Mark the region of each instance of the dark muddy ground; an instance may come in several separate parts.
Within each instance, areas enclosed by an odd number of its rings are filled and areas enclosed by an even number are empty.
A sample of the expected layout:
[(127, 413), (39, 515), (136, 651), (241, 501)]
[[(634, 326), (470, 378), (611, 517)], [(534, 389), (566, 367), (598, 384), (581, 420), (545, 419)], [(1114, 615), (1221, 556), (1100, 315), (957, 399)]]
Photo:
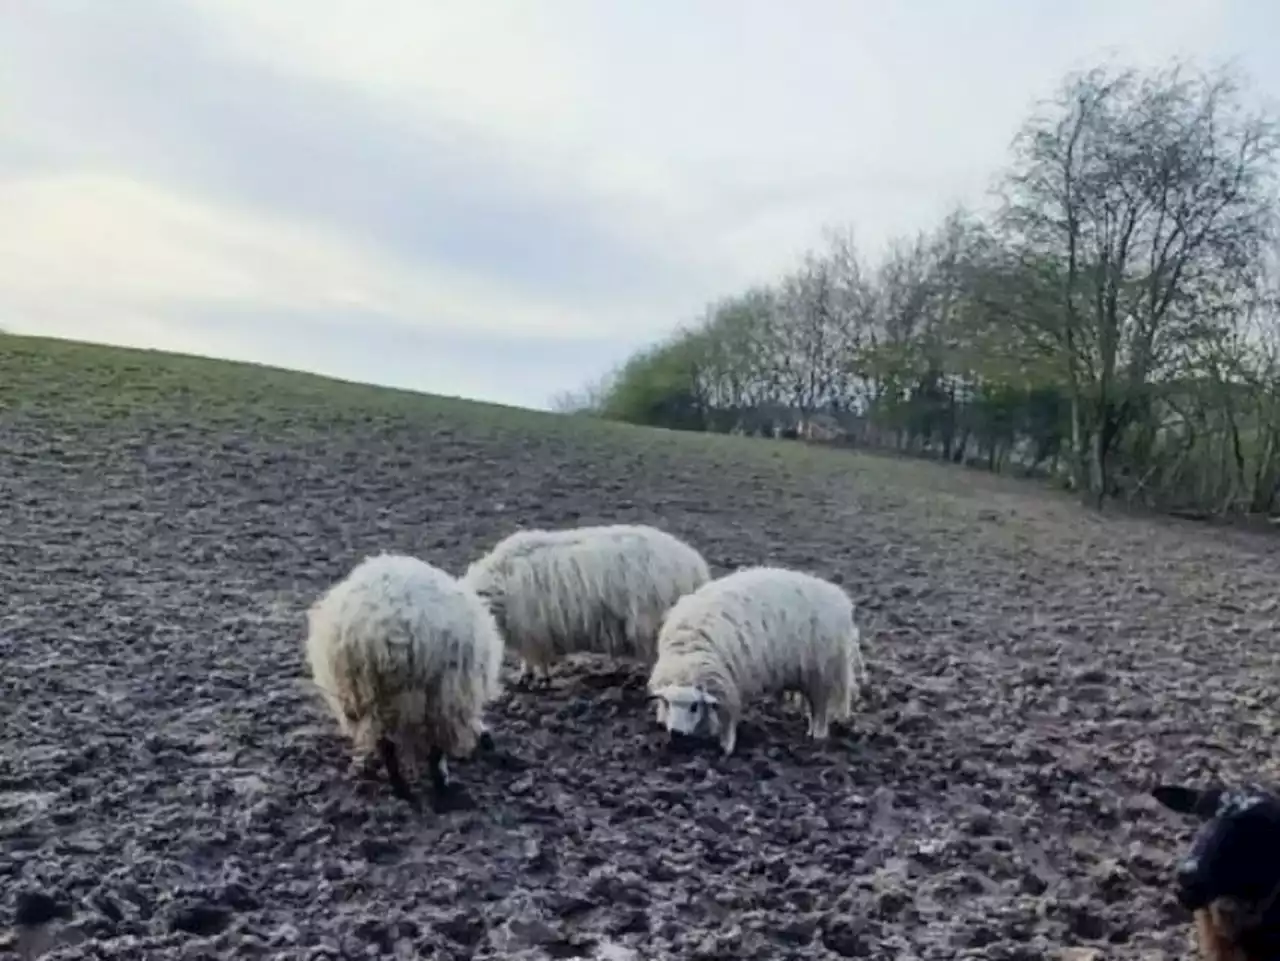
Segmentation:
[[(1272, 541), (1180, 524), (1095, 517), (1029, 487), (924, 465), (806, 451), (797, 445), (720, 441), (698, 454), (694, 440), (634, 432), (532, 433), (491, 413), (466, 424), (445, 408), (361, 419), (288, 416), (192, 427), (192, 412), (98, 424), (87, 414), (9, 413), (0, 429), (0, 721), (0, 908), (10, 914), (21, 891), (51, 894), (69, 916), (46, 931), (51, 958), (908, 958), (1187, 958), (1188, 924), (1166, 890), (1167, 872), (1189, 829), (1144, 797), (1155, 778), (1274, 774), (1278, 556)], [(412, 815), (384, 785), (349, 770), (345, 745), (302, 682), (303, 609), (362, 556), (384, 548), (416, 553), (454, 571), (514, 527), (612, 521), (653, 522), (698, 544), (717, 568), (774, 561), (841, 580), (863, 607), (874, 691), (864, 711), (824, 749), (805, 742), (803, 719), (769, 703), (756, 708), (737, 757), (667, 757), (636, 685), (599, 663), (565, 667), (549, 694), (510, 692), (494, 709), (495, 734), (527, 771), (474, 762), (454, 769), (480, 807), (439, 817)]]

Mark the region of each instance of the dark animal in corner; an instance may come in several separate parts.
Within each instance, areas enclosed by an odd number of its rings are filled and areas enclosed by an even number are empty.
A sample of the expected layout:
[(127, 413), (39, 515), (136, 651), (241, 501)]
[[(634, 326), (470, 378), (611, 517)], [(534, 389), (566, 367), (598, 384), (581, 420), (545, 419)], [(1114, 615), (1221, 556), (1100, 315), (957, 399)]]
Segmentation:
[(1213, 786), (1201, 788), (1163, 784), (1152, 789), (1152, 797), (1169, 810), (1196, 818), (1201, 825), (1187, 852), (1177, 866), (1174, 881), (1177, 900), (1193, 914), (1200, 951), (1207, 961), (1269, 961), (1280, 958), (1280, 795), (1264, 788), (1251, 786)]

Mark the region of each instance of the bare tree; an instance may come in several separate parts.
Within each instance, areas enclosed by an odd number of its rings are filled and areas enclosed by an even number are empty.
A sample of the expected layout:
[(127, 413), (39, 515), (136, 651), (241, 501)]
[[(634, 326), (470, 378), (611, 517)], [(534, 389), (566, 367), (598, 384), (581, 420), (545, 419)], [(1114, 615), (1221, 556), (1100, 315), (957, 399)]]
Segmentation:
[(1017, 137), (1015, 166), (1007, 181), (1002, 223), (1026, 263), (1051, 264), (1060, 286), (1052, 333), (1072, 399), (1075, 485), (1099, 504), (1110, 488), (1109, 461), (1125, 428), (1145, 411), (1153, 381), (1169, 376), (1193, 341), (1210, 336), (1222, 315), (1216, 308), (1239, 286), (1267, 238), (1273, 215), (1270, 191), (1277, 145), (1274, 127), (1264, 117), (1247, 114), (1240, 105), (1238, 83), (1228, 73), (1196, 74), (1180, 63), (1149, 74), (1099, 69), (1069, 78), (1046, 114), (1033, 118)]
[(702, 359), (700, 373), (701, 388), (719, 429), (730, 430), (742, 419), (746, 411), (758, 408), (773, 399), (778, 375), (774, 343), (775, 295), (768, 288), (754, 288), (737, 297), (726, 298), (709, 306), (702, 320)]
[(832, 358), (836, 375), (831, 391), (831, 405), (843, 411), (864, 411), (870, 400), (867, 354), (875, 333), (876, 303), (872, 280), (859, 252), (851, 229), (838, 230), (829, 228), (825, 231), (826, 251), (824, 257), (831, 286), (831, 318)]
[(778, 309), (775, 319), (783, 390), (787, 404), (797, 411), (800, 421), (804, 422), (816, 411), (831, 404), (843, 391), (843, 336), (834, 273), (828, 260), (809, 252), (799, 268), (783, 279), (779, 292)]
[(559, 392), (551, 398), (550, 407), (553, 412), (565, 414), (579, 414), (598, 413), (602, 408), (604, 400), (610, 391), (614, 375), (609, 374), (576, 390), (567, 390)]

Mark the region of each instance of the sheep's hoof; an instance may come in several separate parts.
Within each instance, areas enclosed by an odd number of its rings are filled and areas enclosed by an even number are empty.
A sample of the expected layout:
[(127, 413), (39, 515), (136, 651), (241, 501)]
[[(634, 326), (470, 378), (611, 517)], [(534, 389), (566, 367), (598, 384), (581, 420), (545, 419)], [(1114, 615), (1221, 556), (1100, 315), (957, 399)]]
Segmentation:
[(551, 679), (549, 673), (536, 672), (526, 667), (516, 679), (515, 686), (521, 690), (530, 691), (545, 690), (551, 687)]
[(722, 757), (727, 758), (734, 754), (737, 744), (737, 733), (736, 729), (731, 729), (726, 735), (722, 736), (720, 743), (722, 753)]
[(399, 799), (407, 804), (416, 810), (419, 808), (419, 801), (403, 779), (399, 778), (390, 780), (390, 786), (394, 795)]
[(480, 760), (501, 770), (520, 771), (527, 769), (529, 764), (510, 752), (502, 750), (491, 744), (487, 749), (477, 755)]
[(530, 763), (515, 755), (504, 751), (496, 751), (488, 755), (489, 760), (497, 767), (502, 770), (517, 772), (525, 771), (530, 767)]
[(433, 791), (431, 797), (431, 806), (434, 814), (443, 814), (460, 811), (471, 810), (476, 807), (476, 803), (464, 789), (457, 785), (451, 785), (445, 788)]
[(496, 751), (496, 743), (494, 738), (490, 732), (486, 730), (479, 735), (477, 743), (480, 750), (486, 753), (491, 753)]

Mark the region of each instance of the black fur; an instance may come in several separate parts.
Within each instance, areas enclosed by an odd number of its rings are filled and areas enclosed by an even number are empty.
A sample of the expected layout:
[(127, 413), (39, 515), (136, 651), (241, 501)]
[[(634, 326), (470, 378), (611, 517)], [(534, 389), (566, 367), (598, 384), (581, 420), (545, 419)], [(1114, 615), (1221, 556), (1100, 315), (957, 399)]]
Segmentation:
[(1175, 873), (1178, 901), (1189, 910), (1199, 910), (1220, 899), (1230, 899), (1250, 912), (1256, 912), (1258, 927), (1280, 933), (1280, 795), (1253, 785), (1236, 788), (1218, 786), (1199, 788), (1161, 784), (1151, 794), (1167, 809), (1199, 819), (1201, 826)]

